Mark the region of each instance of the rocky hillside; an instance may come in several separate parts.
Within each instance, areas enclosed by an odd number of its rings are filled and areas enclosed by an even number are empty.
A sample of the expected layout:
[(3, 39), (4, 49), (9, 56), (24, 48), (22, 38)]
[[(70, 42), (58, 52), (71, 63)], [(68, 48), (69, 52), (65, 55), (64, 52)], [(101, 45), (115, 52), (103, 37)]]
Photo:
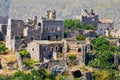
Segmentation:
[(6, 16), (4, 17), (8, 16), (9, 9), (10, 1), (11, 0), (0, 0), (0, 16)]
[[(9, 15), (11, 18), (20, 19), (26, 19), (30, 18), (30, 16), (38, 15), (39, 17), (42, 16), (46, 16), (46, 10), (53, 9), (55, 9), (57, 12), (57, 17), (60, 18), (75, 18), (76, 15), (80, 15), (81, 11), (80, 13), (81, 7), (88, 9), (89, 11), (91, 8), (94, 9), (95, 13), (100, 15), (100, 18), (109, 18), (115, 20), (115, 24), (117, 24), (114, 26), (120, 27), (120, 8), (119, 3), (120, 5), (120, 0), (11, 0), (11, 4), (10, 3), (9, 11)], [(5, 0), (9, 2), (10, 0)], [(1, 0), (0, 1), (5, 1), (3, 0)]]

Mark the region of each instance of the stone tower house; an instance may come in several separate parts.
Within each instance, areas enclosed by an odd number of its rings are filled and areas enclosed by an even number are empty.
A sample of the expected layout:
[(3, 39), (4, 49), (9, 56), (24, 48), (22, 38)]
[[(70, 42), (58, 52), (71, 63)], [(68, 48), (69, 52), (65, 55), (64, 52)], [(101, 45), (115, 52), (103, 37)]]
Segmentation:
[(99, 19), (99, 16), (94, 13), (92, 8), (91, 11), (92, 12), (88, 12), (87, 10), (80, 11), (82, 12), (80, 17), (80, 21), (84, 24), (83, 25), (91, 24), (95, 27), (97, 27)]

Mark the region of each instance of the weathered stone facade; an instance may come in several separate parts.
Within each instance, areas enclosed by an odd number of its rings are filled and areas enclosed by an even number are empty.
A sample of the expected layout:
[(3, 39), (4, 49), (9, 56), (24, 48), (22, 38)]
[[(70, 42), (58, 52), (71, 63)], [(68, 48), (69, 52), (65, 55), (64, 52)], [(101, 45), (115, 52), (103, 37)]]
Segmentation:
[(110, 30), (109, 31), (113, 29), (114, 28), (113, 24), (114, 26), (114, 22), (111, 20), (105, 19), (101, 19), (100, 18), (99, 23), (97, 27), (97, 34), (100, 35), (105, 35), (107, 33), (106, 30)]
[(60, 53), (62, 52), (63, 44), (63, 42), (61, 41), (52, 41), (42, 40), (40, 41), (36, 40), (38, 41), (34, 41), (30, 43), (29, 42), (27, 49), (30, 53), (31, 58), (38, 61), (44, 61), (44, 59), (48, 59), (48, 60), (53, 58), (53, 52)]
[[(48, 11), (47, 18), (44, 18), (38, 19), (36, 15), (34, 19), (29, 19), (27, 20), (29, 21), (25, 22), (21, 20), (17, 20), (9, 19), (8, 21), (7, 32), (6, 41), (6, 45), (10, 51), (11, 50), (14, 51), (19, 49), (24, 42), (24, 46), (25, 44), (27, 48), (27, 44), (33, 41), (34, 40), (46, 40), (57, 41), (62, 40), (62, 39), (64, 36), (64, 31), (63, 20), (57, 20), (56, 17), (56, 12), (54, 11)], [(17, 39), (19, 36), (19, 40)]]
[[(97, 27), (99, 18), (99, 16), (94, 13), (92, 8), (91, 11), (91, 12), (86, 11), (88, 10), (82, 10), (80, 18), (79, 18), (83, 25), (91, 24), (95, 27)], [(78, 18), (77, 17), (77, 19), (78, 19)]]
[(97, 34), (94, 30), (76, 30), (70, 29), (72, 30), (68, 30), (70, 31), (68, 32), (66, 37), (68, 38), (77, 37), (83, 35), (84, 35), (88, 38), (96, 38)]
[(64, 29), (63, 25), (64, 27), (63, 23), (64, 25), (63, 21), (57, 20), (48, 20), (44, 19), (46, 20), (42, 20), (41, 27), (42, 32), (41, 30), (42, 35), (41, 33), (41, 39), (44, 40), (61, 40), (64, 36), (63, 37), (64, 33), (63, 35)]
[[(21, 20), (17, 20), (9, 19), (8, 22), (7, 30), (6, 41), (6, 45), (9, 50), (13, 50), (14, 51), (15, 46), (13, 46), (14, 44), (13, 40), (14, 41), (13, 39), (15, 39), (15, 37), (19, 35), (23, 35), (23, 31), (25, 27), (25, 25), (23, 21)], [(17, 43), (19, 43), (18, 41)], [(17, 44), (16, 43), (16, 45), (17, 45)]]

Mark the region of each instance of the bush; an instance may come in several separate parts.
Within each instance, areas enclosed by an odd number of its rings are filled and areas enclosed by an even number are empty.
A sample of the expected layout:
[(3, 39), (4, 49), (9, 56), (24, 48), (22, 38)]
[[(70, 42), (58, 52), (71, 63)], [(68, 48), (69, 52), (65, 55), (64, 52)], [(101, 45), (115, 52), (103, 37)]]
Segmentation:
[(72, 54), (71, 53), (68, 57), (70, 58), (68, 59), (74, 60), (72, 59), (76, 59), (76, 55)]
[(5, 52), (7, 49), (5, 45), (6, 44), (0, 43), (0, 53), (5, 53)]
[(82, 41), (86, 39), (86, 36), (79, 36), (75, 38), (79, 41)]
[(95, 30), (95, 27), (91, 24), (86, 24), (88, 25), (84, 26), (84, 29), (87, 30)]
[(23, 64), (24, 64), (30, 68), (33, 68), (35, 63), (37, 63), (37, 61), (27, 58), (23, 59)]
[(25, 50), (22, 50), (18, 53), (23, 57), (25, 57), (29, 55), (29, 52), (28, 51), (24, 49)]

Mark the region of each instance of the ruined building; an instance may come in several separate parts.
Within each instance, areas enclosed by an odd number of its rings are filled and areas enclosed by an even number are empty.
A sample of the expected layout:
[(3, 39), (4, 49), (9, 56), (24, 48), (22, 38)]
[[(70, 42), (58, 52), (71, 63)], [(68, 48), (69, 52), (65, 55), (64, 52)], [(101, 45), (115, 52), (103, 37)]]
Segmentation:
[(88, 10), (82, 10), (81, 13), (80, 17), (78, 17), (76, 18), (81, 20), (79, 21), (81, 21), (83, 25), (91, 24), (95, 27), (97, 27), (99, 18), (99, 16), (94, 13), (92, 8), (91, 11), (91, 12), (86, 11)]
[[(21, 20), (17, 20), (9, 19), (8, 22), (7, 32), (6, 41), (6, 46), (7, 46), (9, 50), (16, 51), (17, 51), (23, 48), (27, 48), (28, 52), (30, 52), (30, 54), (31, 58), (36, 60), (40, 61), (44, 59), (44, 57), (48, 58), (48, 57), (50, 58), (54, 55), (52, 55), (54, 51), (55, 48), (58, 52), (60, 51), (61, 53), (62, 49), (62, 44), (63, 44), (61, 40), (63, 39), (64, 35), (63, 36), (64, 32), (64, 29), (63, 20), (57, 20), (56, 17), (56, 11), (52, 11), (51, 10), (47, 11), (47, 18), (42, 18), (38, 19), (36, 15), (34, 19), (29, 19), (27, 20), (29, 21), (25, 22)], [(45, 50), (46, 50), (49, 49), (50, 51), (49, 53), (47, 50), (47, 54)], [(60, 44), (57, 44), (58, 43)]]
[[(112, 30), (113, 28), (114, 30), (114, 21), (113, 21), (109, 19), (99, 19), (99, 23), (97, 27), (97, 34), (100, 35), (107, 35), (107, 33)], [(107, 32), (107, 31), (108, 31), (108, 32)]]

